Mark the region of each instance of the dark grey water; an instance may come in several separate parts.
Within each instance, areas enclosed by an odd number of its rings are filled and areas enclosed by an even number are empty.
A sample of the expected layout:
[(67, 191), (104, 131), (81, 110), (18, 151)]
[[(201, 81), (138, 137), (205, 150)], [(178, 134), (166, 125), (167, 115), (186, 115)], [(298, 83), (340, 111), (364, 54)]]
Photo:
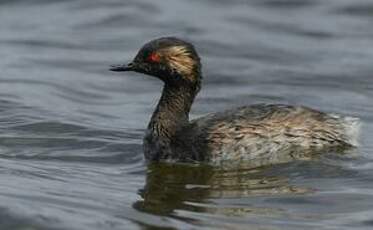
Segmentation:
[[(118, 0), (53, 0), (0, 0), (0, 229), (155, 229), (161, 227), (191, 229), (372, 229), (373, 225), (373, 80), (373, 0), (235, 0), (231, 1), (133, 0), (122, 1)], [(239, 105), (261, 102), (302, 104), (322, 110), (360, 117), (364, 121), (360, 148), (347, 155), (328, 154), (312, 161), (284, 164), (257, 170), (226, 170), (201, 166), (171, 165), (144, 165), (141, 146), (143, 131), (159, 96), (161, 83), (151, 78), (129, 73), (123, 76), (107, 71), (110, 64), (129, 60), (145, 41), (164, 35), (174, 35), (188, 39), (196, 45), (203, 59), (205, 80), (202, 91), (193, 108), (193, 117)]]

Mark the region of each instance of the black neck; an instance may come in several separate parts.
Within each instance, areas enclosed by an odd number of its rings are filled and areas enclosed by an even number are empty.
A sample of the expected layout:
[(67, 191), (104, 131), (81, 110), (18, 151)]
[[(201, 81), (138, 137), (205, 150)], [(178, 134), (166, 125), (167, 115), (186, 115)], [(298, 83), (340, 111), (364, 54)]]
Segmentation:
[(189, 124), (189, 114), (193, 101), (195, 97), (198, 92), (198, 87), (193, 87), (189, 85), (182, 85), (182, 86), (165, 83), (162, 94), (156, 109), (152, 116), (151, 120), (148, 126), (148, 130), (151, 132), (154, 137), (158, 137), (162, 138), (169, 139), (180, 129), (185, 125)]

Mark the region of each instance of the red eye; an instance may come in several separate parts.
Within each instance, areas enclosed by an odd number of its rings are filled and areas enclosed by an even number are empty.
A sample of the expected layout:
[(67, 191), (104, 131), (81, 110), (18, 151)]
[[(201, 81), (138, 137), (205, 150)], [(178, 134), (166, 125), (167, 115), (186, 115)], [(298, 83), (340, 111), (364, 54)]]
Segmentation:
[(152, 53), (147, 57), (147, 61), (152, 62), (156, 62), (156, 63), (160, 62), (161, 59), (159, 55), (158, 54), (153, 52), (154, 53)]

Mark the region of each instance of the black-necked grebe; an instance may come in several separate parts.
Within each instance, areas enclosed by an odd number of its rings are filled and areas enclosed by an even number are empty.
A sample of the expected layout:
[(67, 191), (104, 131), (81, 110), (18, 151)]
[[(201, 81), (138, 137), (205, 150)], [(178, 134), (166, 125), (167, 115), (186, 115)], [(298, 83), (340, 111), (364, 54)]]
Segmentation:
[(273, 105), (259, 104), (213, 114), (195, 120), (189, 121), (189, 112), (194, 99), (200, 89), (202, 77), (200, 59), (193, 45), (180, 39), (172, 37), (166, 37), (153, 40), (143, 46), (133, 61), (127, 65), (112, 66), (111, 71), (133, 71), (157, 77), (165, 83), (162, 95), (156, 109), (151, 118), (144, 141), (144, 150), (145, 158), (150, 161), (168, 160), (175, 161), (203, 161), (216, 164), (229, 160), (237, 161), (246, 160), (266, 160), (271, 163), (275, 163), (285, 151), (290, 156), (296, 151), (305, 152), (309, 150), (323, 150), (327, 148), (351, 147), (357, 144), (358, 119), (323, 113), (303, 106)]

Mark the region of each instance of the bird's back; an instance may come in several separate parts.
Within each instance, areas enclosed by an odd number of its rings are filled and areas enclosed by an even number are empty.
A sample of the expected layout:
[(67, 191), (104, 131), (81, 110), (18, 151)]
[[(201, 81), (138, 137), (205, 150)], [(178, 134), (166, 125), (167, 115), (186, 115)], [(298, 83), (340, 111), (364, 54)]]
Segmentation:
[(311, 150), (319, 150), (327, 148), (351, 147), (356, 145), (356, 139), (358, 127), (358, 120), (353, 118), (342, 117), (317, 111), (306, 107), (283, 105), (272, 105), (259, 104), (248, 106), (209, 115), (192, 121), (187, 131), (183, 130), (183, 136), (189, 135), (189, 144), (195, 154), (203, 155), (205, 159), (213, 163), (218, 163), (225, 160), (237, 160), (268, 161), (276, 163), (281, 160), (280, 157), (292, 157), (300, 151)]

